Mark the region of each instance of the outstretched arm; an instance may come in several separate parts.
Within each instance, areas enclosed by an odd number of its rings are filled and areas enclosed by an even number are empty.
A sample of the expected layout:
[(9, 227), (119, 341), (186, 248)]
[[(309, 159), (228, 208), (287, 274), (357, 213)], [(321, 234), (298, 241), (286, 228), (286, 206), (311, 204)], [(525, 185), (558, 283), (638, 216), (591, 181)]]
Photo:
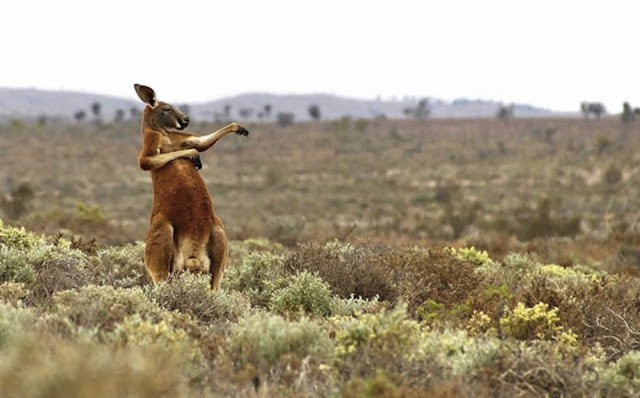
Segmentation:
[(246, 136), (250, 133), (243, 127), (236, 123), (231, 123), (226, 126), (210, 134), (202, 136), (192, 136), (186, 139), (184, 143), (184, 147), (189, 148), (193, 148), (201, 152), (206, 150), (213, 146), (215, 143), (223, 137), (229, 134), (234, 133)]

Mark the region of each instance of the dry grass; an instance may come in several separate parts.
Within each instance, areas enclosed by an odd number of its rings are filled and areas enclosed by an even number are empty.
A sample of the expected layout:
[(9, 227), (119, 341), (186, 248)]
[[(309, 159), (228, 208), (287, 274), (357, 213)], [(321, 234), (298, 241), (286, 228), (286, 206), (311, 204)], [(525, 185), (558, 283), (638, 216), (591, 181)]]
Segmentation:
[[(637, 223), (640, 206), (640, 124), (633, 124), (623, 143), (619, 120), (482, 120), (388, 121), (297, 124), (282, 130), (270, 124), (248, 126), (253, 134), (247, 139), (226, 139), (203, 157), (203, 173), (233, 242), (222, 294), (212, 295), (205, 280), (190, 276), (152, 287), (142, 264), (143, 245), (152, 198), (149, 176), (136, 167), (140, 136), (137, 123), (106, 126), (80, 125), (0, 130), (0, 154), (6, 162), (0, 172), (0, 192), (12, 192), (25, 181), (34, 189), (25, 217), (7, 221), (0, 231), (0, 388), (9, 396), (63, 396), (90, 391), (96, 396), (399, 396), (638, 396), (640, 375), (640, 234)], [(39, 238), (5, 224), (24, 225), (50, 236)], [(450, 250), (444, 246), (472, 246), (489, 252)]]
[[(553, 234), (585, 234), (598, 237), (637, 231), (640, 166), (639, 144), (640, 124), (633, 125), (625, 143), (619, 142), (621, 122), (615, 119), (598, 121), (533, 119), (508, 121), (484, 120), (386, 121), (371, 122), (364, 131), (357, 131), (355, 124), (338, 127), (331, 123), (298, 124), (282, 130), (271, 124), (249, 125), (250, 138), (229, 137), (203, 156), (203, 176), (213, 194), (218, 214), (224, 219), (231, 239), (262, 236), (291, 245), (297, 241), (338, 239), (382, 241), (388, 243), (422, 243), (433, 240), (475, 239), (488, 233), (505, 233), (526, 239)], [(103, 127), (89, 125), (34, 127), (15, 132), (5, 126), (0, 134), (0, 149), (5, 163), (0, 173), (0, 190), (7, 193), (26, 180), (36, 193), (27, 215), (20, 220), (37, 230), (55, 234), (60, 228), (111, 243), (138, 241), (145, 237), (152, 197), (149, 175), (137, 169), (136, 161), (141, 139), (137, 122)], [(216, 128), (208, 124), (197, 129), (204, 133)], [(550, 128), (556, 132), (549, 141), (544, 133)], [(602, 149), (603, 140), (611, 144)]]

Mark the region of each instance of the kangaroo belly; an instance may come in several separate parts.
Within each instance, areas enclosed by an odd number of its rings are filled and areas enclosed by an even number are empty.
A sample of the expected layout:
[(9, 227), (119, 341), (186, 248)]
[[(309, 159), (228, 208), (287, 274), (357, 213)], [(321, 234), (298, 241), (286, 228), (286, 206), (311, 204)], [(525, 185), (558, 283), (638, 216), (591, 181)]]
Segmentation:
[(154, 192), (153, 214), (162, 213), (171, 220), (174, 227), (183, 230), (187, 233), (192, 233), (186, 230), (192, 226), (199, 229), (211, 229), (214, 211), (211, 198), (203, 179), (190, 161), (183, 159), (177, 159), (164, 167), (152, 172), (152, 177)]
[(153, 214), (163, 213), (173, 226), (175, 251), (174, 260), (172, 266), (174, 272), (190, 271), (196, 273), (209, 273), (211, 265), (211, 261), (208, 256), (208, 245), (214, 223), (214, 215), (212, 202), (209, 193), (201, 176), (189, 160), (179, 159), (161, 168), (152, 172), (152, 177), (154, 192)]

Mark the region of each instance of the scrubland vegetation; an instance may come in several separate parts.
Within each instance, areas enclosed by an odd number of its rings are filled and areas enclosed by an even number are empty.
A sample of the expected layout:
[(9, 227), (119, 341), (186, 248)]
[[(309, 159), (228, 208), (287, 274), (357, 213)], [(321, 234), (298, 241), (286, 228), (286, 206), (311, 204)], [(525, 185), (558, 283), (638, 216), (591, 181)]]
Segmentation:
[(140, 136), (135, 124), (4, 127), (0, 132), (3, 198), (0, 231), (0, 389), (2, 397), (148, 397), (297, 396), (386, 397), (541, 397), (545, 396), (632, 397), (640, 394), (640, 238), (636, 221), (640, 212), (640, 127), (617, 120), (507, 120), (345, 121), (316, 122), (279, 129), (269, 124), (249, 126), (251, 137), (227, 139), (203, 156), (203, 173), (232, 240), (230, 262), (219, 293), (211, 293), (207, 279), (189, 274), (154, 287), (143, 267), (144, 236), (151, 203), (150, 177), (136, 168)]

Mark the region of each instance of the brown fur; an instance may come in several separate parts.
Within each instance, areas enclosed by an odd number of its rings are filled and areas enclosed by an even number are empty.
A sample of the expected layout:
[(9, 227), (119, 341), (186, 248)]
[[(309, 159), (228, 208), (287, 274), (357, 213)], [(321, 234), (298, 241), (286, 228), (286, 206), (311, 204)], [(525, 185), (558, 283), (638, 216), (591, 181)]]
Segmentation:
[(248, 131), (236, 123), (232, 123), (209, 135), (201, 136), (181, 132), (189, 123), (189, 117), (170, 104), (158, 101), (152, 88), (135, 84), (134, 88), (142, 101), (146, 103), (142, 118), (143, 146), (138, 159), (140, 168), (151, 172), (154, 196), (149, 232), (146, 239), (145, 266), (155, 283), (166, 280), (170, 274), (185, 271), (210, 274), (212, 289), (219, 289), (228, 256), (228, 245), (223, 223), (215, 214), (212, 201), (204, 181), (194, 165), (199, 163), (199, 153), (208, 149), (224, 136), (232, 133), (247, 135)]

